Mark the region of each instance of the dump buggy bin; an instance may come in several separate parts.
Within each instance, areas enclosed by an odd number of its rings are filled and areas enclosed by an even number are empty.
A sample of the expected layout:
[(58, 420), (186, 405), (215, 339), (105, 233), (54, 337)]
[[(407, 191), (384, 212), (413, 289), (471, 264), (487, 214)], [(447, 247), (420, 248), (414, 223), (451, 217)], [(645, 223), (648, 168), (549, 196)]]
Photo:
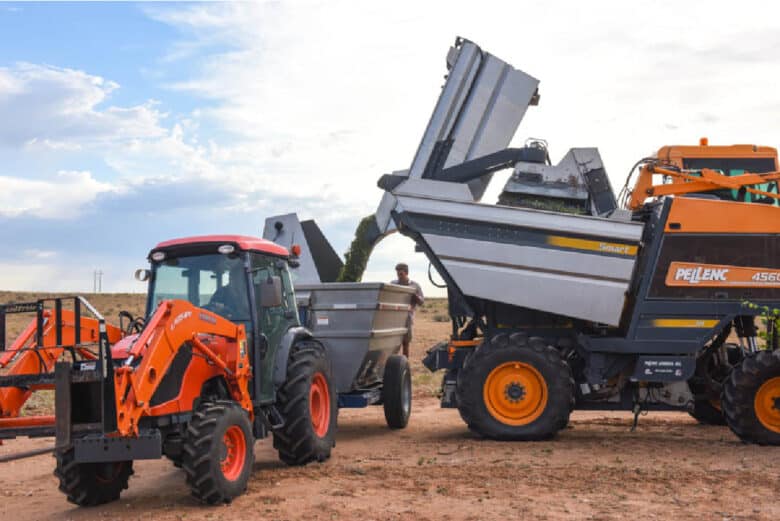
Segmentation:
[(407, 332), (407, 321), (414, 291), (411, 287), (382, 283), (318, 283), (294, 285), (301, 321), (325, 347), (332, 364), (335, 386), (339, 396), (339, 407), (363, 407), (382, 404), (388, 425), (392, 428), (403, 428), (407, 424), (411, 406), (411, 377), (408, 362), (399, 352), (404, 337)]

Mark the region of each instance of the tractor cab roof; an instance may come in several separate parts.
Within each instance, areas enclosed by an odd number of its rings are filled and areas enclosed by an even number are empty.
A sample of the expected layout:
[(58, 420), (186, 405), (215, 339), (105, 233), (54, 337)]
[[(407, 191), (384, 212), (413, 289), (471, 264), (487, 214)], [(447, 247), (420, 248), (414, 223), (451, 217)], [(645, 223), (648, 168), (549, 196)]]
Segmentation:
[(174, 251), (191, 252), (206, 250), (213, 246), (215, 253), (220, 246), (228, 244), (234, 246), (237, 250), (258, 252), (277, 256), (288, 257), (289, 253), (287, 249), (277, 244), (265, 239), (255, 237), (238, 235), (204, 235), (174, 239), (162, 242), (158, 244), (150, 251), (150, 255), (157, 251), (163, 251), (170, 252)]

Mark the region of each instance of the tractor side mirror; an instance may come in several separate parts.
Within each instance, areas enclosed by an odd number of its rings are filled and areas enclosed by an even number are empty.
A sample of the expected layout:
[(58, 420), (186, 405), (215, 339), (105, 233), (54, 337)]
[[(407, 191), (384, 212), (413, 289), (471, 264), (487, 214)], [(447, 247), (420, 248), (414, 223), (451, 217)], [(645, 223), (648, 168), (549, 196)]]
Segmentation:
[(134, 273), (134, 277), (137, 281), (144, 282), (148, 281), (151, 275), (151, 274), (150, 270), (146, 269), (137, 269)]
[(268, 276), (260, 287), (260, 305), (263, 307), (276, 307), (281, 306), (283, 301), (282, 296), (282, 281), (280, 276)]

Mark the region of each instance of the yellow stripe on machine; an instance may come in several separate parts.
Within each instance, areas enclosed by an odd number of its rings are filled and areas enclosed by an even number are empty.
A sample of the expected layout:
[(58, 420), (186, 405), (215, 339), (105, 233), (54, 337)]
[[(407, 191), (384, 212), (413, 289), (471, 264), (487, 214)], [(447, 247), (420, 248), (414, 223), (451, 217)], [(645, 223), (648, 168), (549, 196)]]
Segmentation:
[(599, 252), (617, 254), (629, 256), (635, 256), (638, 250), (637, 246), (633, 245), (592, 240), (558, 236), (548, 236), (547, 243), (553, 246), (583, 250), (595, 251)]
[(653, 319), (653, 327), (668, 328), (712, 328), (718, 325), (719, 320), (715, 319), (676, 319), (669, 318), (665, 319)]

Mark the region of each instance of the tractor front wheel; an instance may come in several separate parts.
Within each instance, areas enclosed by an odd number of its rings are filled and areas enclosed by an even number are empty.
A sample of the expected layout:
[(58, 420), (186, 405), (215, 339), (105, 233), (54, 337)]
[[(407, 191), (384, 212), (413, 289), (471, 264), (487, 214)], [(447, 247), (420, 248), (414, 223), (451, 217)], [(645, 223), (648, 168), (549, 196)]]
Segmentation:
[(335, 435), (338, 409), (335, 390), (332, 383), (330, 368), (324, 348), (317, 341), (305, 340), (294, 345), (289, 356), (286, 381), (278, 391), (277, 405), (284, 419), (284, 425), (273, 433), (273, 446), (277, 449), (280, 459), (290, 465), (302, 465), (312, 461), (326, 461), (330, 456), (331, 450), (335, 443)]
[(235, 401), (204, 401), (194, 413), (187, 430), (181, 454), (181, 465), (186, 474), (186, 479), (193, 495), (206, 504), (228, 503), (245, 491), (251, 474), (254, 461), (254, 440), (248, 414)]
[(746, 357), (739, 366), (735, 367), (725, 384), (721, 402), (725, 418), (731, 430), (745, 442), (767, 445), (780, 445), (780, 350), (774, 351), (762, 351), (753, 356)]
[(479, 435), (498, 440), (538, 440), (550, 438), (567, 425), (574, 402), (574, 383), (570, 368), (555, 349), (539, 338), (528, 339), (523, 333), (497, 335), (481, 345), (466, 361), (458, 375), (456, 393), (459, 412), (470, 429)]
[(67, 451), (55, 453), (57, 463), (54, 474), (59, 480), (59, 490), (66, 495), (68, 501), (80, 506), (94, 506), (110, 502), (119, 499), (121, 492), (128, 487), (129, 478), (133, 474), (132, 461), (93, 463), (76, 463), (74, 456), (74, 451), (71, 449)]

